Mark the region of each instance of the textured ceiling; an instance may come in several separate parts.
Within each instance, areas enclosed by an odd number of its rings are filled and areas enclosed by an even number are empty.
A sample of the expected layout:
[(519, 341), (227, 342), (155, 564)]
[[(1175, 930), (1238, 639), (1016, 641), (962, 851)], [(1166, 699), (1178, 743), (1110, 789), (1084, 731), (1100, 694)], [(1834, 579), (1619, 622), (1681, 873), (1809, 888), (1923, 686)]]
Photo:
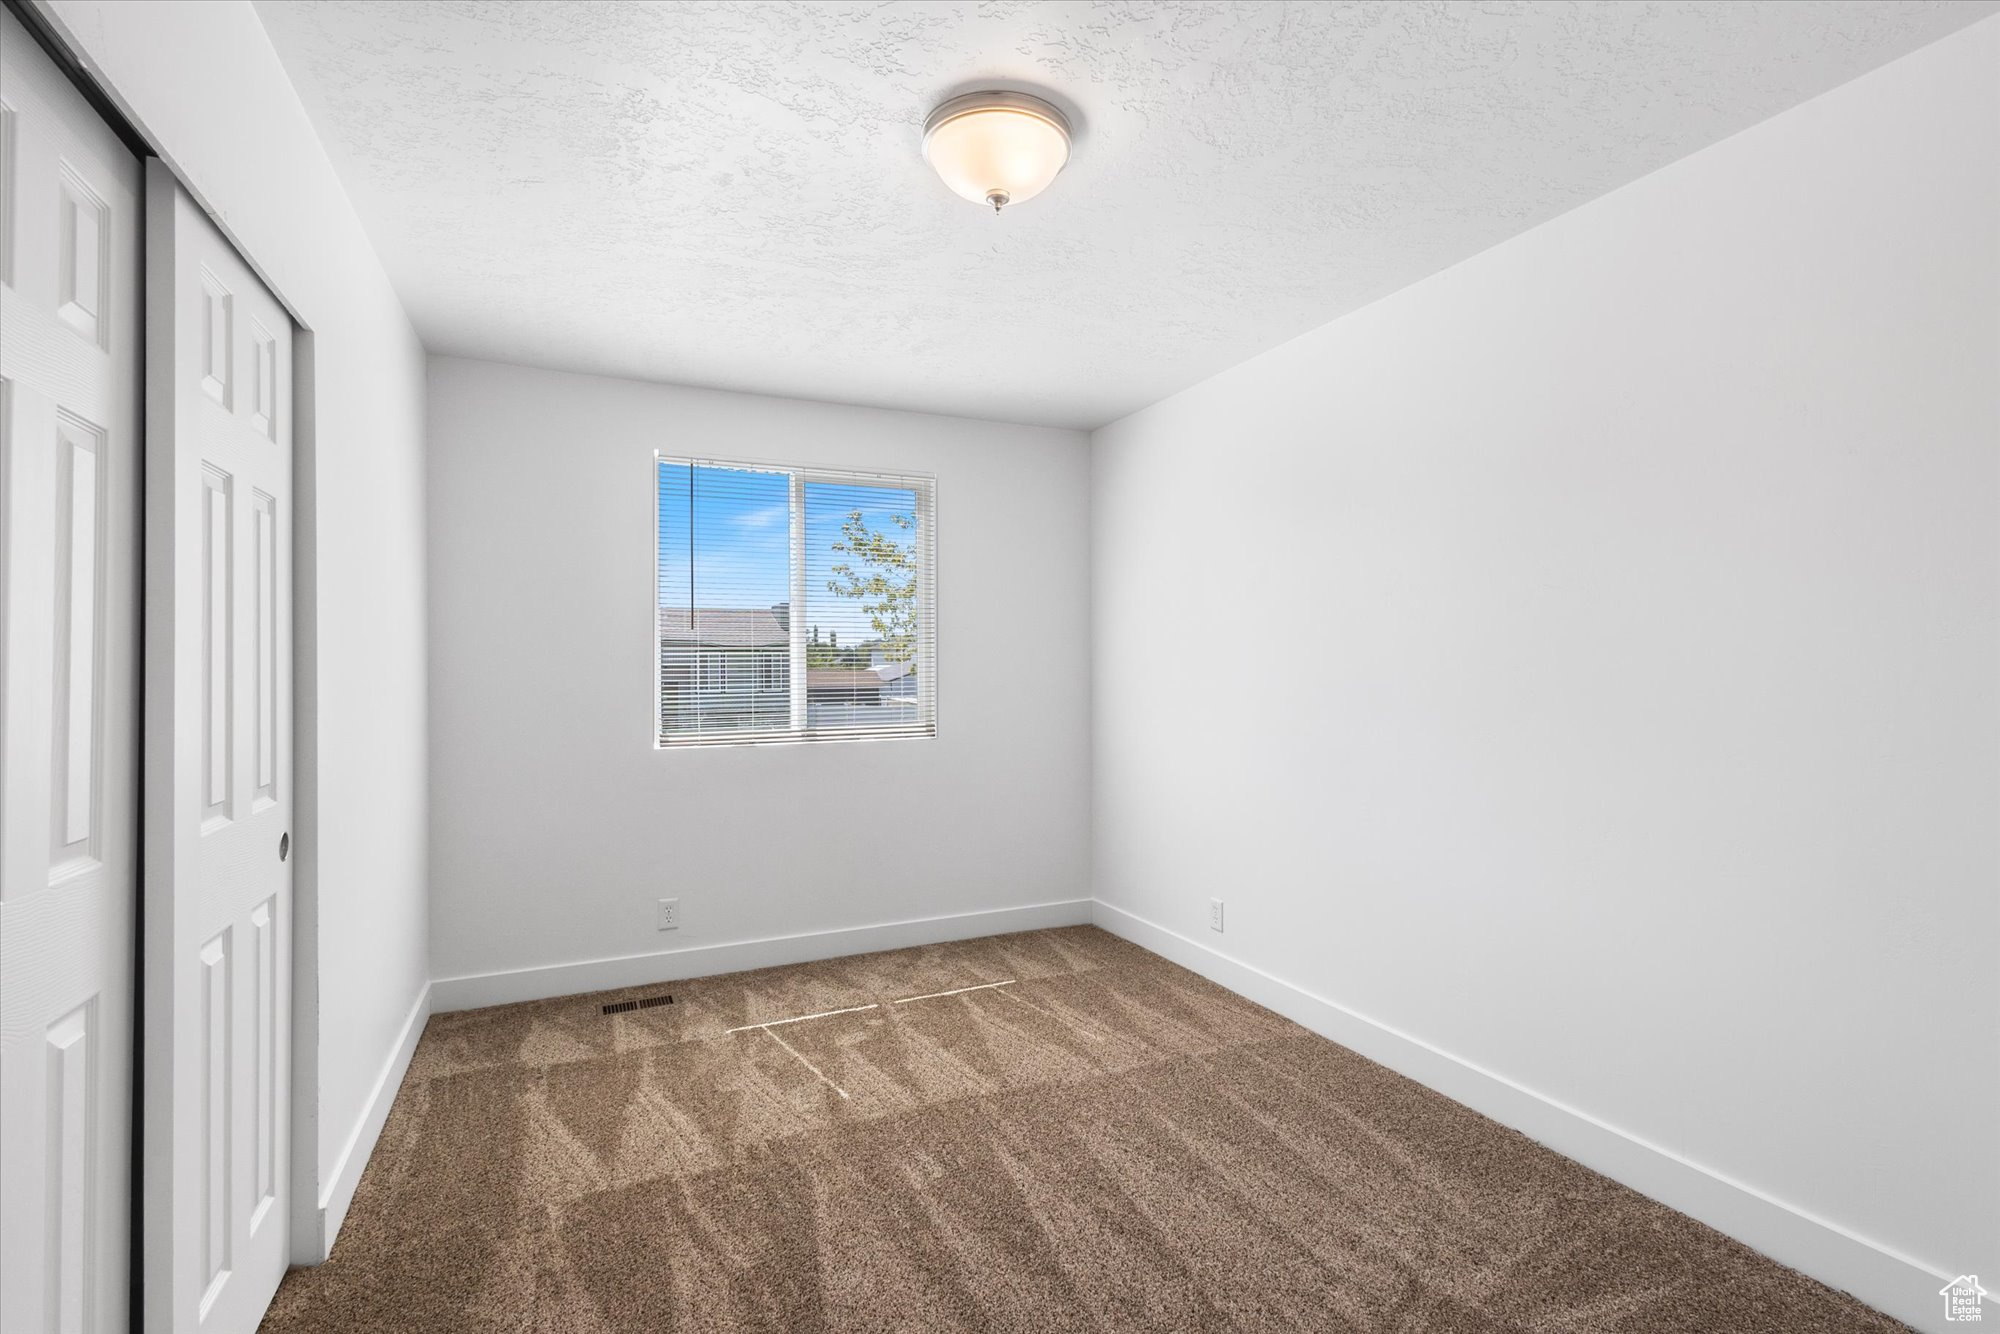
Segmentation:
[[(438, 3), (260, 0), (258, 8), (420, 332), (432, 350), (624, 376), (1076, 427), (1116, 418), (1994, 12), (1995, 3), (1040, 3)], [(1045, 195), (999, 217), (951, 196), (920, 159), (920, 122), (938, 100), (982, 85), (1040, 89), (1071, 111), (1080, 133), (1071, 166)]]

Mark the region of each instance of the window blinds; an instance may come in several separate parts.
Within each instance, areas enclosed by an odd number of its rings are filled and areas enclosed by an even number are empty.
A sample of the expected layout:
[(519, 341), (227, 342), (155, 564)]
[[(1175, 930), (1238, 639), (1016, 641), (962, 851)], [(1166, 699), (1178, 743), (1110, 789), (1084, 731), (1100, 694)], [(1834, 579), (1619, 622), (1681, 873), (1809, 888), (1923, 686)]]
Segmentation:
[(934, 482), (929, 477), (784, 467), (658, 456), (656, 467), (657, 537), (657, 744), (672, 746), (935, 735), (936, 706)]

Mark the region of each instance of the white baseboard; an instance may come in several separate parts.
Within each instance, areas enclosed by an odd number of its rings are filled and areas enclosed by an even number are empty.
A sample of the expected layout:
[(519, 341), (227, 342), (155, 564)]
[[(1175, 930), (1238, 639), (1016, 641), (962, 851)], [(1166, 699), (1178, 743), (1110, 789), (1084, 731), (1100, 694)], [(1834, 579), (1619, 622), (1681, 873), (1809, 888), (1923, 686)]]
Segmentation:
[(320, 1240), (316, 1264), (329, 1255), (367, 1164), (407, 1072), (431, 1009), (432, 986), (427, 983), (414, 1002), (403, 1028), (364, 1105), (363, 1112), (335, 1164), (319, 1200)]
[(1089, 923), (1093, 920), (1093, 900), (1080, 899), (809, 933), (434, 980), (429, 993), (436, 1013), (556, 997), (1007, 933)]
[(1158, 954), (1505, 1125), (1602, 1174), (1694, 1218), (1795, 1269), (1920, 1329), (1941, 1328), (1942, 1301), (1937, 1292), (1952, 1275), (1860, 1236), (1439, 1049), (1099, 899), (1093, 919), (1098, 926)]

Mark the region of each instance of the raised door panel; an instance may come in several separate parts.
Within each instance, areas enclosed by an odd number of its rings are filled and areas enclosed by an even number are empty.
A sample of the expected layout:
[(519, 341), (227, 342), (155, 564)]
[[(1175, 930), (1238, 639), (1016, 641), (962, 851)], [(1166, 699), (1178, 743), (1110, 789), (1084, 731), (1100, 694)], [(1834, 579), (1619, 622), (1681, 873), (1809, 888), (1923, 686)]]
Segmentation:
[(55, 666), (52, 683), (51, 859), (53, 880), (98, 866), (98, 826), (102, 801), (98, 788), (103, 779), (100, 718), (104, 707), (105, 666), (98, 651), (105, 611), (103, 575), (105, 526), (100, 468), (106, 452), (101, 430), (67, 413), (59, 413), (56, 432), (55, 579)]

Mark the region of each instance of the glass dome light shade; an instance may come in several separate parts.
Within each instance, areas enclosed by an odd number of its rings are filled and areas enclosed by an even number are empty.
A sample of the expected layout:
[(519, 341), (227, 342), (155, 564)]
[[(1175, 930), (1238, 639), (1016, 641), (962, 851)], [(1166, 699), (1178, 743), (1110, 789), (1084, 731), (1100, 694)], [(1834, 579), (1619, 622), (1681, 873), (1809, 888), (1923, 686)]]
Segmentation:
[(950, 190), (969, 201), (999, 208), (1030, 199), (1048, 187), (1069, 160), (1070, 126), (1061, 112), (1043, 100), (1021, 93), (981, 92), (950, 100), (932, 112), (926, 123), (923, 144), (925, 157)]

